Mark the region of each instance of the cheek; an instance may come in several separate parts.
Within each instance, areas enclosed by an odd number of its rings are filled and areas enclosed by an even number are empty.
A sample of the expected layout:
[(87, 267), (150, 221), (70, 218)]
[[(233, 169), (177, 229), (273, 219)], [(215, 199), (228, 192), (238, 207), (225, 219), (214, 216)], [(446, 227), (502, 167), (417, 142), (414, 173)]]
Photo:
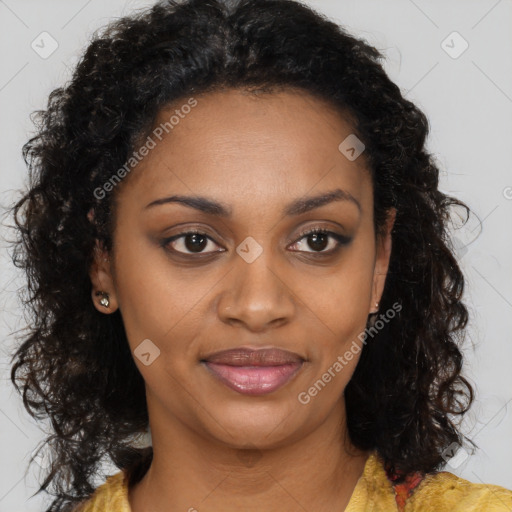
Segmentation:
[(337, 266), (330, 273), (320, 277), (305, 274), (300, 280), (298, 293), (307, 300), (304, 300), (320, 318), (325, 319), (325, 323), (329, 326), (358, 324), (367, 319), (369, 300), (371, 296), (374, 270), (372, 252), (354, 247), (349, 250), (342, 258)]
[[(297, 295), (304, 298), (304, 303), (308, 306), (305, 311), (310, 327), (309, 331), (315, 342), (311, 343), (312, 357), (321, 360), (323, 364), (328, 366), (335, 361), (336, 357), (345, 353), (354, 342), (360, 345), (358, 337), (365, 329), (368, 316), (369, 301), (371, 297), (373, 278), (373, 253), (370, 245), (362, 244), (354, 247), (344, 255), (339, 266), (327, 277), (301, 279)], [(349, 355), (350, 361), (348, 365), (356, 366), (358, 353)]]
[[(143, 339), (150, 338), (162, 351), (166, 339), (171, 338), (176, 331), (182, 328), (183, 321), (206, 292), (201, 287), (189, 286), (185, 271), (171, 265), (166, 257), (163, 249), (157, 249), (137, 240), (119, 236), (116, 258), (116, 291), (127, 336), (133, 350)], [(130, 247), (124, 251), (123, 247)]]

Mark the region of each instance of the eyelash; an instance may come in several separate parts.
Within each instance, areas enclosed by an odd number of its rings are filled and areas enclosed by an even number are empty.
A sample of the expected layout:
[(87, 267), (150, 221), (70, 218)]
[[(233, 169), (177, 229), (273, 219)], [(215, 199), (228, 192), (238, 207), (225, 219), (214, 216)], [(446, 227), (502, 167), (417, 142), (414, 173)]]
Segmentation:
[(304, 251), (307, 253), (321, 256), (322, 255), (331, 255), (337, 252), (341, 247), (350, 244), (351, 238), (326, 229), (315, 227), (313, 228), (307, 229), (301, 232), (298, 237), (295, 241), (288, 241), (295, 244), (308, 236), (316, 234), (323, 234), (327, 235), (335, 240), (337, 244), (334, 248), (327, 251)]
[[(322, 228), (316, 227), (302, 231), (295, 240), (289, 240), (287, 244), (295, 244), (308, 236), (315, 234), (325, 234), (337, 241), (337, 246), (329, 251), (295, 251), (298, 252), (306, 252), (307, 254), (322, 255), (331, 255), (338, 251), (341, 246), (347, 245), (351, 242), (351, 238)], [(205, 233), (199, 230), (191, 229), (166, 239), (162, 241), (162, 246), (168, 251), (167, 246), (172, 242), (184, 237), (195, 234), (204, 236), (209, 240), (214, 241)], [(185, 253), (170, 249), (179, 255), (184, 256), (200, 257), (223, 251), (216, 251), (204, 253)]]

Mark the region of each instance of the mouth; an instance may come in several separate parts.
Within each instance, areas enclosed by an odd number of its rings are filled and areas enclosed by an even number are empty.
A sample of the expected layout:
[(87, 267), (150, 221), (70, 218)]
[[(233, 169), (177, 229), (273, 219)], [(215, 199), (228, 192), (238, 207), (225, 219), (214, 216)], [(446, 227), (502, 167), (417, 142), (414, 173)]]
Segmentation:
[(236, 348), (215, 353), (201, 359), (201, 363), (208, 369), (211, 374), (228, 387), (242, 394), (255, 395), (261, 395), (270, 393), (280, 388), (290, 381), (301, 369), (305, 361), (302, 357), (295, 353), (275, 348), (261, 349)]

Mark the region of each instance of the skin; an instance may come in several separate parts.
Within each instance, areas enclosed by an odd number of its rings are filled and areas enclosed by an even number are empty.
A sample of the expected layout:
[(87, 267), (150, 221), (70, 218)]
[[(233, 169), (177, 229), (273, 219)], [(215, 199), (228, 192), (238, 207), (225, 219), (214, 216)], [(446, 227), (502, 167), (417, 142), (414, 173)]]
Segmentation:
[[(145, 381), (154, 457), (150, 470), (128, 495), (133, 512), (181, 510), (222, 511), (328, 511), (345, 509), (369, 454), (355, 449), (347, 438), (343, 392), (357, 364), (359, 353), (307, 404), (299, 403), (298, 394), (308, 390), (365, 329), (368, 314), (375, 311), (384, 287), (391, 248), (391, 232), (395, 212), (391, 212), (384, 236), (376, 238), (373, 223), (373, 189), (363, 155), (350, 162), (337, 148), (353, 130), (349, 122), (328, 104), (303, 92), (290, 90), (259, 95), (231, 90), (196, 96), (198, 103), (137, 166), (118, 188), (113, 252), (109, 255), (98, 247), (90, 274), (96, 308), (106, 315), (120, 308), (132, 352), (147, 338), (161, 351), (148, 367), (133, 357)], [(284, 387), (264, 396), (243, 395), (225, 386), (207, 371), (199, 360), (207, 354), (238, 346), (265, 347), (273, 346), (298, 353), (307, 360), (301, 370)], [(175, 202), (145, 208), (150, 202), (176, 194), (206, 196), (232, 209), (231, 217), (221, 218)], [(337, 189), (347, 191), (361, 206), (349, 200), (334, 201), (299, 215), (283, 215), (283, 207), (296, 199), (314, 196)], [(349, 245), (340, 245), (330, 236), (320, 248), (309, 235), (300, 239), (301, 230), (316, 227), (351, 237)], [(261, 246), (262, 254), (249, 264), (235, 250), (249, 236)], [(212, 239), (201, 245), (183, 237), (163, 247), (163, 240), (195, 227)], [(96, 290), (109, 293), (110, 308), (100, 306)], [(171, 117), (175, 106), (161, 111), (155, 126)], [(340, 246), (338, 251), (322, 258), (314, 255)], [(204, 252), (211, 255), (199, 259), (190, 249)]]

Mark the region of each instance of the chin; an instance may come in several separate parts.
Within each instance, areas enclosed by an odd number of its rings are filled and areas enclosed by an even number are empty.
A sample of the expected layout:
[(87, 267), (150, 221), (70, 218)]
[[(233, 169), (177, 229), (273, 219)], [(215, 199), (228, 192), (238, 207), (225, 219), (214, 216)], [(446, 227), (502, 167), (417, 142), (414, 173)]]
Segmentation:
[[(234, 448), (244, 448), (251, 445), (261, 448), (272, 448), (278, 446), (282, 446), (283, 442), (292, 441), (295, 436), (300, 437), (298, 431), (302, 423), (299, 418), (294, 415), (290, 409), (276, 404), (257, 404), (253, 403), (242, 406), (238, 403), (226, 405), (220, 410), (213, 411), (206, 417), (211, 435), (220, 441)], [(212, 420), (213, 416), (218, 422)]]

